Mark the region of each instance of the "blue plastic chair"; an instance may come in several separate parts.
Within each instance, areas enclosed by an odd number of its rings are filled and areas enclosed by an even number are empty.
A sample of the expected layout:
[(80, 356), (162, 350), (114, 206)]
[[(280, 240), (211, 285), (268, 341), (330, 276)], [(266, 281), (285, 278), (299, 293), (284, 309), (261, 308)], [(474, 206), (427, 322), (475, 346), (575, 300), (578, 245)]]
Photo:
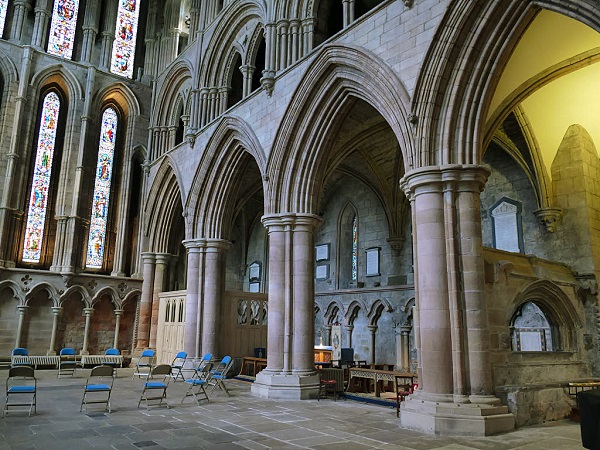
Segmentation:
[[(211, 376), (211, 371), (213, 364), (209, 362), (201, 368), (195, 370), (192, 378), (185, 380), (189, 385), (188, 389), (181, 401), (182, 404), (186, 397), (192, 396), (198, 405), (200, 405), (200, 401), (204, 399), (209, 400), (208, 395), (205, 388), (208, 387)], [(203, 396), (203, 398), (199, 398), (199, 396)]]
[(58, 372), (57, 377), (59, 378), (64, 375), (69, 375), (74, 376), (77, 366), (77, 362), (75, 358), (75, 350), (72, 348), (64, 348), (60, 350), (59, 355), (60, 356)]
[[(117, 367), (118, 369), (119, 363), (112, 360), (102, 360), (101, 365), (107, 365), (113, 367), (115, 370), (114, 374), (116, 378), (117, 373), (116, 372)], [(105, 352), (105, 356), (118, 356), (119, 354), (119, 350), (115, 348), (108, 348)]]
[[(19, 348), (14, 348), (11, 353), (11, 357), (27, 357), (28, 355), (28, 351), (26, 348), (22, 348), (18, 347)], [(28, 360), (27, 358), (24, 358), (24, 361), (15, 361), (15, 359), (16, 358), (11, 358), (11, 367), (26, 366), (31, 366), (31, 364)]]
[[(8, 377), (6, 381), (6, 398), (2, 416), (3, 417), (9, 413), (9, 408), (14, 407), (28, 407), (28, 409), (18, 409), (12, 411), (28, 411), (28, 416), (31, 416), (32, 410), (35, 415), (37, 403), (36, 399), (37, 391), (37, 383), (33, 367), (21, 365), (23, 366), (13, 367), (9, 369)], [(14, 402), (12, 401), (15, 397), (20, 399)]]
[(172, 369), (171, 375), (176, 382), (179, 376), (184, 381), (186, 381), (182, 371), (184, 367), (187, 357), (187, 353), (184, 351), (179, 351), (176, 355), (171, 365)]
[[(167, 364), (162, 364), (153, 368), (149, 376), (149, 380), (144, 383), (144, 387), (138, 403), (138, 409), (142, 401), (146, 401), (146, 408), (149, 409), (150, 403), (148, 402), (158, 400), (158, 404), (152, 406), (161, 406), (164, 400), (166, 406), (169, 408), (167, 400), (167, 390), (171, 376), (171, 365)], [(161, 377), (162, 375), (162, 380), (151, 381), (150, 378)]]
[(139, 359), (136, 364), (136, 369), (132, 377), (133, 378), (136, 374), (139, 378), (143, 376), (148, 378), (151, 374), (154, 365), (155, 351), (148, 349), (143, 351)]
[[(114, 367), (107, 365), (101, 365), (93, 368), (87, 380), (84, 388), (84, 392), (80, 408), (80, 412), (83, 411), (84, 404), (87, 412), (87, 404), (105, 404), (105, 410), (111, 413), (110, 400), (114, 379)], [(103, 382), (105, 378), (110, 380), (110, 382)]]
[(229, 356), (225, 356), (219, 363), (216, 368), (211, 371), (211, 376), (210, 383), (212, 386), (211, 392), (215, 390), (218, 387), (226, 392), (228, 396), (231, 396), (224, 383), (227, 376), (228, 371), (230, 370), (233, 364), (233, 359)]

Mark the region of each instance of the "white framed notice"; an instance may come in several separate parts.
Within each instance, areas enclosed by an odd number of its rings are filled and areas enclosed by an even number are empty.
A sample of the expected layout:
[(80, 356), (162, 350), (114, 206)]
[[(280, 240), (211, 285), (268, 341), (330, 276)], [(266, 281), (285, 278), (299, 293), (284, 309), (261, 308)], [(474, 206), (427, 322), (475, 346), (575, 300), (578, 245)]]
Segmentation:
[(316, 261), (325, 261), (329, 260), (329, 244), (323, 244), (315, 246), (315, 249)]
[(249, 279), (251, 282), (260, 281), (261, 273), (261, 267), (260, 262), (256, 261), (249, 265)]
[(256, 293), (260, 292), (260, 282), (250, 282), (249, 285), (249, 292)]
[(380, 251), (380, 247), (373, 247), (365, 250), (366, 252), (366, 276), (376, 276), (380, 275), (379, 266)]
[(323, 264), (325, 265), (320, 265), (316, 266), (316, 275), (315, 275), (317, 280), (325, 280), (329, 278), (329, 264)]

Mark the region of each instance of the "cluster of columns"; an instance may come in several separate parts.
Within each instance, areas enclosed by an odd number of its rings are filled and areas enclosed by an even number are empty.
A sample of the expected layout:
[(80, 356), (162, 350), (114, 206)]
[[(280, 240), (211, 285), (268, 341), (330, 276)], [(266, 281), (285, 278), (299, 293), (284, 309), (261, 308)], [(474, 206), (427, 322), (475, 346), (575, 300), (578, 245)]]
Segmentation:
[(272, 398), (293, 398), (300, 399), (316, 397), (318, 388), (318, 379), (314, 367), (314, 232), (322, 220), (317, 216), (309, 214), (264, 215), (263, 222), (269, 236), (269, 294), (267, 356), (267, 367), (258, 374), (251, 391), (257, 395)]
[[(51, 308), (53, 316), (53, 321), (49, 347), (47, 351), (47, 355), (55, 355), (56, 351), (55, 347), (56, 343), (56, 338), (59, 318), (63, 310), (62, 307), (53, 306)], [(88, 348), (89, 334), (92, 316), (94, 312), (94, 308), (86, 308), (82, 309), (85, 316), (85, 325), (81, 355), (85, 355), (89, 354)], [(29, 307), (26, 305), (21, 305), (17, 307), (19, 314), (15, 344), (15, 348), (21, 347), (21, 338), (23, 334), (23, 327), (25, 318)], [(114, 348), (118, 348), (118, 342), (120, 327), (120, 319), (123, 313), (122, 309), (114, 309), (115, 319), (115, 327), (113, 345)]]
[[(415, 313), (415, 336), (418, 345), (419, 391), (403, 408), (401, 420), (406, 427), (438, 432), (456, 425), (455, 418), (464, 414), (471, 420), (474, 434), (486, 434), (494, 422), (501, 429), (514, 427), (514, 418), (498, 405), (499, 401), (493, 394), (489, 349), (489, 334), (484, 289), (483, 254), (480, 211), (480, 195), (489, 174), (489, 169), (475, 165), (448, 165), (416, 169), (404, 176), (402, 186), (412, 206), (416, 304)], [(448, 409), (448, 403), (477, 406), (474, 408)]]

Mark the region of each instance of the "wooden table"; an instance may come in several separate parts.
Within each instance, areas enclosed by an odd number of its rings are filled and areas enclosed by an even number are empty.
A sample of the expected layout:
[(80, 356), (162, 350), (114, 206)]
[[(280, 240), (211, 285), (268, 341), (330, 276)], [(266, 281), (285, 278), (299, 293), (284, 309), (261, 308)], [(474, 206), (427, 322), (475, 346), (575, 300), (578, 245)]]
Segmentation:
[[(239, 375), (255, 376), (262, 370), (267, 366), (267, 359), (265, 358), (249, 357), (245, 356), (242, 360), (242, 364), (241, 369)], [(252, 373), (249, 373), (251, 369)]]
[(388, 382), (395, 383), (396, 378), (399, 377), (404, 379), (406, 385), (412, 385), (417, 377), (417, 374), (405, 372), (401, 372), (355, 367), (357, 368), (350, 368), (349, 371), (350, 372), (347, 392), (354, 392), (353, 378), (365, 379), (374, 381), (375, 391), (375, 396), (380, 397), (380, 382)]

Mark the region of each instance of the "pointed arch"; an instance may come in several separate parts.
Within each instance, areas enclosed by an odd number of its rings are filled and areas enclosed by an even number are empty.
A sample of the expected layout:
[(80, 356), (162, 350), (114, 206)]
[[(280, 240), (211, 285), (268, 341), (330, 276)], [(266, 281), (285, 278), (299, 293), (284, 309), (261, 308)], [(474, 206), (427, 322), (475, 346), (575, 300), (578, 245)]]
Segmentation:
[(70, 113), (75, 107), (75, 103), (83, 98), (83, 88), (75, 75), (66, 67), (61, 64), (55, 64), (44, 68), (35, 74), (31, 79), (30, 86), (35, 90), (39, 92), (43, 87), (45, 85), (54, 82), (61, 86), (67, 96), (68, 103), (73, 106), (69, 107)]
[(145, 235), (148, 236), (148, 247), (150, 251), (157, 252), (168, 252), (169, 240), (172, 230), (176, 212), (177, 210), (181, 211), (183, 207), (180, 177), (176, 170), (168, 154), (163, 161), (157, 173), (151, 186), (145, 208)]
[(17, 283), (11, 280), (5, 280), (0, 282), (0, 291), (7, 289), (11, 290), (13, 294), (13, 298), (17, 300), (18, 306), (22, 306), (26, 303), (24, 297), (21, 293), (21, 289)]
[(416, 130), (416, 141), (421, 143), (422, 152), (411, 157), (414, 162), (413, 168), (436, 165), (455, 164), (480, 164), (485, 146), (485, 127), (486, 109), (490, 103), (500, 74), (524, 30), (540, 8), (545, 8), (582, 21), (596, 30), (600, 30), (600, 11), (592, 0), (565, 1), (555, 0), (509, 0), (505, 2), (473, 2), (469, 0), (455, 0), (448, 6), (446, 14), (436, 31), (419, 74), (412, 103)]
[(358, 300), (354, 299), (349, 305), (344, 316), (345, 325), (353, 325), (355, 319), (359, 311), (363, 311), (366, 316), (368, 309), (365, 304), (362, 300)]
[(141, 107), (138, 98), (129, 86), (121, 82), (117, 82), (107, 85), (95, 93), (93, 102), (94, 102), (93, 110), (98, 110), (108, 101), (116, 102), (122, 109), (124, 114), (127, 118), (140, 116)]
[(362, 48), (332, 44), (324, 47), (312, 62), (295, 92), (276, 135), (267, 173), (272, 182), (270, 195), (274, 200), (268, 213), (289, 212), (317, 214), (320, 210), (321, 192), (330, 155), (331, 143), (324, 145), (336, 118), (349, 108), (352, 99), (360, 99), (371, 105), (387, 122), (399, 142), (405, 167), (410, 167), (413, 162), (409, 159), (414, 145), (408, 123), (410, 96), (395, 72), (375, 55)]
[[(0, 50), (0, 74), (4, 80), (5, 85), (4, 88), (6, 92), (9, 85), (19, 81), (18, 72), (16, 67), (13, 61), (8, 57), (4, 51)], [(2, 98), (6, 98), (3, 92)]]
[(394, 310), (390, 303), (385, 299), (377, 299), (371, 306), (367, 315), (368, 321), (369, 321), (369, 325), (376, 326), (379, 319), (384, 312), (390, 313)]
[(192, 69), (188, 61), (184, 59), (179, 59), (171, 65), (167, 73), (162, 78), (162, 83), (156, 96), (159, 100), (155, 109), (157, 113), (152, 123), (156, 125), (166, 126), (171, 125), (176, 109), (176, 105), (180, 96), (184, 101), (184, 111), (187, 111), (189, 104), (189, 92), (191, 88), (192, 78)]
[[(252, 158), (256, 163), (263, 179), (266, 165), (266, 158), (260, 142), (252, 129), (245, 121), (235, 116), (225, 116), (220, 121), (209, 141), (202, 159), (195, 176), (186, 205), (187, 217), (192, 222), (185, 228), (196, 234), (188, 237), (220, 238), (227, 235), (231, 223), (233, 211), (231, 196), (237, 184), (241, 171), (246, 165), (248, 158)], [(269, 200), (265, 198), (265, 205)], [(264, 191), (264, 181), (262, 185)]]
[(331, 321), (335, 319), (338, 313), (343, 317), (344, 310), (342, 302), (339, 300), (333, 300), (328, 304), (326, 309), (324, 313), (324, 317), (327, 323), (331, 323)]
[(140, 298), (142, 293), (141, 290), (137, 289), (133, 289), (133, 290), (127, 293), (124, 297), (121, 302), (121, 306), (123, 307), (129, 303), (135, 301), (139, 301)]
[(58, 306), (64, 307), (64, 304), (72, 295), (77, 294), (80, 296), (85, 308), (88, 308), (92, 306), (91, 298), (87, 290), (83, 286), (79, 285), (74, 285), (70, 287), (64, 292), (60, 295), (59, 304)]
[(109, 297), (111, 302), (113, 305), (114, 309), (121, 309), (121, 302), (118, 291), (114, 287), (110, 286), (105, 286), (99, 290), (91, 299), (91, 306), (94, 307), (100, 300), (105, 295)]
[(34, 285), (26, 294), (24, 300), (24, 304), (27, 305), (32, 298), (36, 296), (40, 292), (45, 291), (47, 294), (49, 299), (52, 303), (52, 306), (60, 306), (60, 296), (58, 292), (55, 287), (48, 283), (44, 282), (41, 282)]

